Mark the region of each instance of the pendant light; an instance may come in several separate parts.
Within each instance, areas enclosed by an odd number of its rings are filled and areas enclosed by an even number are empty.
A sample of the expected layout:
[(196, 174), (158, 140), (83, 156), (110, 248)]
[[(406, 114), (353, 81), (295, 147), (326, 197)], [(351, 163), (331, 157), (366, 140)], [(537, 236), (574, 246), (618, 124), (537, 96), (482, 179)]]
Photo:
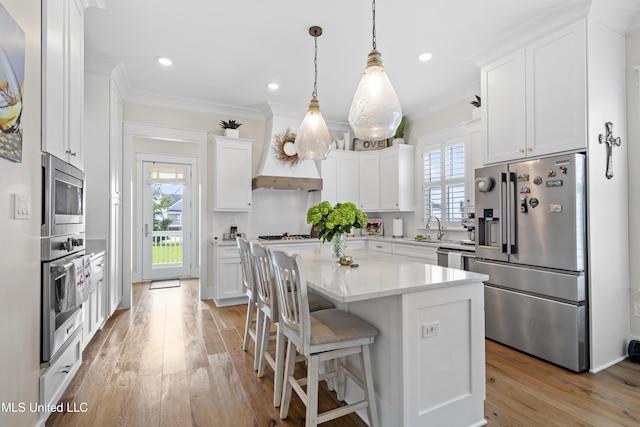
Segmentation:
[(348, 120), (357, 138), (368, 141), (382, 140), (390, 138), (394, 135), (402, 117), (402, 112), (399, 100), (387, 75), (382, 65), (381, 55), (376, 49), (375, 6), (375, 0), (373, 0), (372, 6), (373, 18), (373, 49), (369, 54), (366, 68), (352, 101)]
[(296, 135), (294, 143), (299, 158), (305, 160), (325, 160), (331, 148), (331, 136), (322, 115), (317, 98), (317, 39), (322, 33), (322, 28), (318, 26), (313, 26), (309, 28), (309, 33), (314, 39), (314, 67), (315, 71), (313, 92), (308, 111)]

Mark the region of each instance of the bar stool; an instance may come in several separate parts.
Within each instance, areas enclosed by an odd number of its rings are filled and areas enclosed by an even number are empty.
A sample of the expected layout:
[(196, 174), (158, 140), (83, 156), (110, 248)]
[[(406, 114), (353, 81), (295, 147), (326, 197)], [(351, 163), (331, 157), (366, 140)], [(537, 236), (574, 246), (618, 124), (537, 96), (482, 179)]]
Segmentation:
[[(263, 321), (262, 326), (258, 325), (261, 329), (260, 335), (262, 339), (259, 351), (258, 377), (262, 378), (267, 364), (274, 370), (274, 407), (280, 406), (284, 373), (284, 354), (286, 338), (283, 334), (279, 319), (279, 309), (274, 277), (268, 252), (260, 243), (250, 242), (250, 252), (254, 269), (254, 275), (258, 297), (257, 299), (258, 309), (262, 311)], [(312, 312), (325, 309), (334, 308), (334, 304), (317, 293), (309, 292), (309, 311)], [(276, 325), (275, 338), (275, 356), (268, 352), (272, 336), (271, 331), (271, 324)]]
[[(240, 237), (236, 237), (236, 241), (239, 248), (242, 272), (242, 279), (243, 293), (248, 297), (245, 327), (243, 342), (243, 350), (246, 351), (249, 345), (249, 339), (254, 340), (254, 370), (258, 370), (259, 364), (259, 358), (260, 342), (262, 341), (260, 323), (262, 310), (256, 310), (257, 304), (257, 294), (253, 266), (252, 268), (249, 242), (245, 239)], [(255, 324), (255, 331), (251, 329)]]
[[(290, 256), (280, 251), (268, 249), (275, 276), (282, 332), (288, 339), (280, 417), (286, 419), (288, 412), (293, 388), (306, 406), (306, 426), (310, 427), (351, 413), (366, 407), (370, 426), (375, 427), (379, 426), (371, 366), (369, 348), (378, 332), (376, 328), (359, 318), (345, 311), (334, 308), (311, 313), (307, 306), (308, 292), (302, 257), (297, 254)], [(338, 377), (339, 384), (344, 372), (361, 385), (364, 392), (364, 400), (318, 414), (318, 381)], [(349, 368), (340, 362), (343, 357), (359, 354), (364, 382), (360, 380)], [(296, 351), (307, 358), (307, 378), (296, 379), (294, 375)], [(319, 373), (320, 362), (336, 360), (332, 365), (340, 372)], [(338, 386), (338, 397), (341, 398), (344, 384)], [(306, 384), (306, 393), (301, 387)]]

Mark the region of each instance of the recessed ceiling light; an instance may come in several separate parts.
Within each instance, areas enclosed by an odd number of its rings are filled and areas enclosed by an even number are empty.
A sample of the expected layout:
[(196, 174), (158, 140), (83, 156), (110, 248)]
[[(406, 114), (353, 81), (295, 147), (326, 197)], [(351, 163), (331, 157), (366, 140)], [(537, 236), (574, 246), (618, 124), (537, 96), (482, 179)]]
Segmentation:
[(267, 86), (270, 90), (275, 90), (279, 88), (279, 85), (276, 83), (268, 83)]
[(172, 61), (170, 59), (162, 57), (158, 57), (157, 60), (161, 65), (167, 66), (172, 65)]
[(425, 62), (429, 61), (433, 56), (432, 53), (428, 52), (426, 52), (419, 55), (418, 58), (420, 61)]

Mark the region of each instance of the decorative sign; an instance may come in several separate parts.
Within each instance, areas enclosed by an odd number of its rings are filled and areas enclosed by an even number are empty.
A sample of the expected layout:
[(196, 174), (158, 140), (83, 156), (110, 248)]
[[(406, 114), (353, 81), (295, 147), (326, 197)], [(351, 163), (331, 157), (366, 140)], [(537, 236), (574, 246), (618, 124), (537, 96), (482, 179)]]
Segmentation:
[(23, 96), (22, 91), (24, 86), (25, 66), (25, 33), (0, 3), (0, 156), (15, 162), (22, 162), (22, 126), (21, 119), (23, 108)]
[(379, 150), (388, 147), (388, 139), (375, 141), (367, 141), (356, 138), (354, 138), (354, 142), (353, 146), (354, 151), (362, 151)]

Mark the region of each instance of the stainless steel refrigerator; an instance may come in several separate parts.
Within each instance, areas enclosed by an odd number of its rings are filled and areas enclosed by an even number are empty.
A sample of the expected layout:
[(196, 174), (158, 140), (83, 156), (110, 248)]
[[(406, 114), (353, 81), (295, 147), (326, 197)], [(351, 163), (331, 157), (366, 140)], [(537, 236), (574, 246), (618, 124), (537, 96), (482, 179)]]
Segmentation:
[(485, 285), (485, 322), (486, 337), (577, 372), (588, 369), (588, 346), (586, 248), (585, 158), (583, 154), (571, 154), (481, 168), (475, 171), (476, 271), (490, 275)]

